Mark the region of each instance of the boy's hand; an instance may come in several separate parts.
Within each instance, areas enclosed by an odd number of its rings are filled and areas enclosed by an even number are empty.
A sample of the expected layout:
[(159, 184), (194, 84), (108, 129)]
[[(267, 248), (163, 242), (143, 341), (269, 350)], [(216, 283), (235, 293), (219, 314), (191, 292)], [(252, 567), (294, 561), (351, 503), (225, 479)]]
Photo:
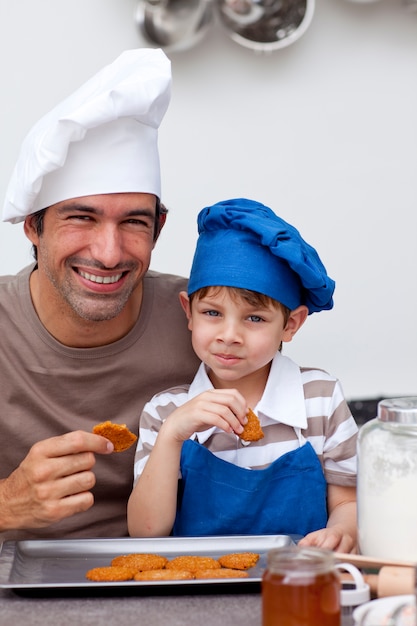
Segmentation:
[(247, 420), (246, 414), (248, 409), (244, 398), (236, 389), (213, 389), (202, 393), (175, 410), (167, 419), (164, 425), (165, 434), (169, 431), (170, 435), (180, 442), (187, 440), (195, 432), (199, 432), (215, 426), (229, 433), (241, 434), (243, 427)]
[(343, 528), (336, 526), (332, 526), (332, 527), (321, 529), (308, 534), (298, 542), (298, 545), (303, 546), (312, 546), (344, 553), (349, 553), (355, 550), (355, 541)]

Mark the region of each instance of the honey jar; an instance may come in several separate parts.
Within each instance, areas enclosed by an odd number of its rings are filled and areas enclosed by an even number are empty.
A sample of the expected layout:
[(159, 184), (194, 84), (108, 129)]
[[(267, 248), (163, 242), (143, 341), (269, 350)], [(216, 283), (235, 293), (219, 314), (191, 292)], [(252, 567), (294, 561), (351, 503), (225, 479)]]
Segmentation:
[(262, 626), (339, 626), (341, 618), (340, 601), (341, 583), (335, 564), (333, 553), (329, 551), (311, 547), (302, 547), (293, 545), (274, 549), (267, 553), (267, 567), (262, 578)]

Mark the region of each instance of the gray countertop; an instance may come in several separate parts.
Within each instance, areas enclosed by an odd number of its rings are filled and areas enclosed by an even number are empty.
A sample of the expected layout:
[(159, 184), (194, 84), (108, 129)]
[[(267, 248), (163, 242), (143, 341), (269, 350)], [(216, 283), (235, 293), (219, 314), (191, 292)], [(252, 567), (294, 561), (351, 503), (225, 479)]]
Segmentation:
[(0, 625), (27, 626), (96, 626), (105, 625), (134, 626), (261, 626), (261, 596), (259, 592), (247, 593), (223, 593), (167, 595), (159, 595), (88, 597), (21, 596), (10, 590), (0, 590)]

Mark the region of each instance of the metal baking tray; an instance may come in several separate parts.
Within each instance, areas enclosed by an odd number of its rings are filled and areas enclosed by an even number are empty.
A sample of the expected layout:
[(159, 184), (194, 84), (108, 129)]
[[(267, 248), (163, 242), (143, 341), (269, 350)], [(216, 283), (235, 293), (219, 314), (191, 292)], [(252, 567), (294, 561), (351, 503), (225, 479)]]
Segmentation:
[[(115, 588), (133, 588), (185, 586), (204, 586), (237, 584), (241, 586), (260, 582), (266, 565), (266, 554), (269, 550), (294, 543), (293, 538), (288, 535), (266, 535), (244, 536), (183, 537), (149, 538), (137, 539), (126, 538), (116, 539), (48, 540), (5, 541), (0, 547), (0, 588), (16, 590), (74, 589)], [(248, 570), (249, 577), (240, 579), (212, 579), (202, 580), (98, 582), (88, 581), (85, 576), (88, 569), (109, 565), (112, 558), (119, 555), (133, 553), (153, 553), (163, 555), (170, 559), (180, 555), (198, 555), (218, 558), (223, 555), (237, 552), (255, 552), (261, 555), (256, 566)]]

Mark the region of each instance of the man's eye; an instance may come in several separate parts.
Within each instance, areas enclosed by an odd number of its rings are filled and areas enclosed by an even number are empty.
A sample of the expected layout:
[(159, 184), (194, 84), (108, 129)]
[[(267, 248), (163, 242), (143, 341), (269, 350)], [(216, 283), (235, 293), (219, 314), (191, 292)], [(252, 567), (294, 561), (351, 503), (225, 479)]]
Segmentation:
[(92, 217), (89, 215), (85, 214), (71, 214), (73, 215), (68, 215), (68, 219), (72, 220), (83, 221), (91, 221)]
[(151, 224), (149, 221), (141, 219), (130, 218), (126, 220), (126, 224), (132, 225), (139, 228), (143, 230), (146, 229), (146, 230), (154, 228), (153, 227), (153, 221)]

